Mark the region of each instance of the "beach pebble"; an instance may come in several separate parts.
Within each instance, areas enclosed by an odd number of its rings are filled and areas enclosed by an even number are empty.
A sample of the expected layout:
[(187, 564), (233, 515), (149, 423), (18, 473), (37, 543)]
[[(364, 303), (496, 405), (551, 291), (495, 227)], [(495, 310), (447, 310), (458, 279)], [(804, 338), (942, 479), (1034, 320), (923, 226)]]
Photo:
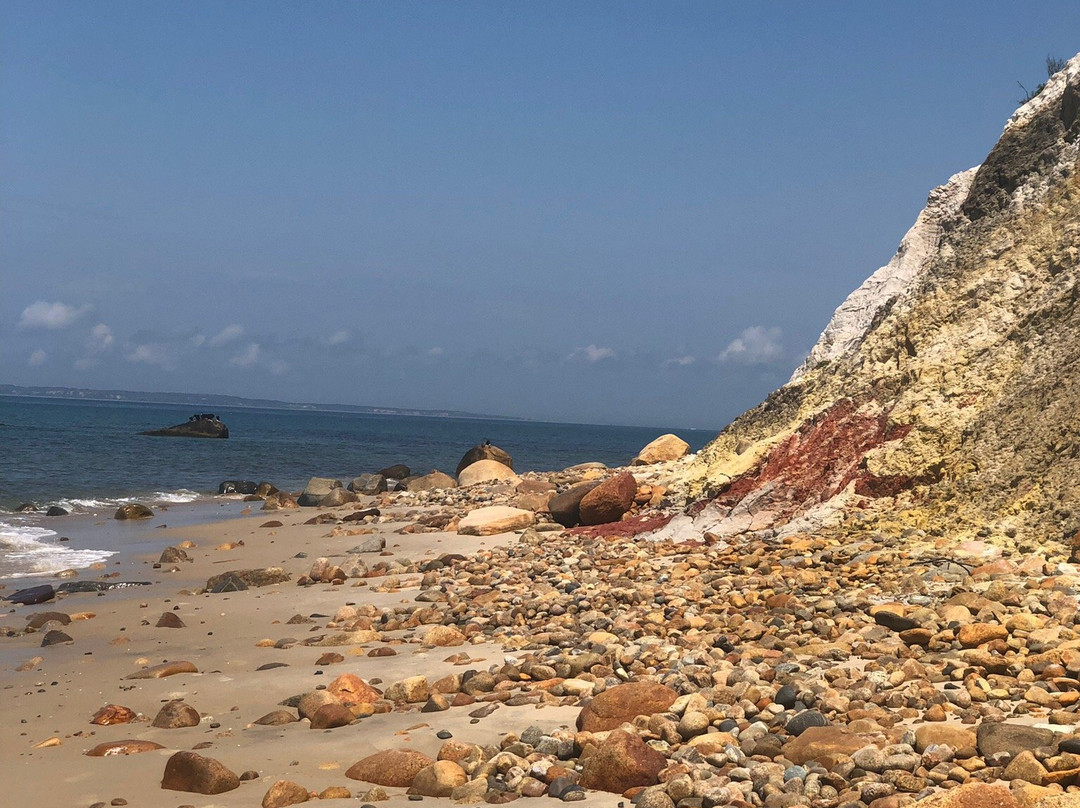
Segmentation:
[(191, 562), (193, 561), (189, 554), (182, 548), (173, 546), (169, 546), (164, 549), (160, 555), (158, 563), (163, 564), (174, 564), (182, 562)]
[(167, 703), (161, 708), (152, 722), (152, 726), (161, 729), (174, 729), (198, 726), (201, 722), (201, 717), (197, 710), (181, 700), (174, 700)]
[(96, 725), (105, 726), (130, 723), (136, 718), (136, 713), (131, 709), (125, 706), (112, 704), (108, 704), (96, 711), (91, 719), (90, 723)]
[(330, 729), (350, 725), (356, 718), (348, 707), (343, 704), (334, 702), (325, 704), (318, 708), (310, 718), (310, 729)]
[(74, 641), (72, 637), (63, 631), (57, 630), (49, 630), (44, 636), (41, 642), (41, 647), (46, 647), (61, 644), (72, 644)]
[(129, 680), (146, 679), (156, 679), (186, 673), (198, 673), (198, 668), (192, 663), (188, 661), (175, 661), (173, 662), (167, 662), (140, 670), (130, 674), (125, 678)]
[(281, 808), (309, 801), (309, 793), (307, 789), (295, 782), (284, 780), (279, 780), (269, 787), (263, 798), (261, 804), (262, 808)]
[(27, 616), (27, 628), (37, 630), (49, 623), (60, 625), (66, 625), (70, 624), (72, 619), (68, 614), (60, 612), (51, 611), (49, 612), (38, 612)]
[(299, 721), (299, 718), (287, 710), (282, 709), (270, 712), (255, 720), (252, 724), (268, 726), (278, 726)]
[(415, 776), (409, 789), (410, 793), (433, 797), (449, 797), (455, 788), (466, 782), (468, 777), (462, 767), (455, 762), (448, 760), (439, 760), (420, 770)]
[(174, 612), (170, 611), (162, 613), (155, 625), (159, 628), (184, 628), (185, 624), (179, 616)]

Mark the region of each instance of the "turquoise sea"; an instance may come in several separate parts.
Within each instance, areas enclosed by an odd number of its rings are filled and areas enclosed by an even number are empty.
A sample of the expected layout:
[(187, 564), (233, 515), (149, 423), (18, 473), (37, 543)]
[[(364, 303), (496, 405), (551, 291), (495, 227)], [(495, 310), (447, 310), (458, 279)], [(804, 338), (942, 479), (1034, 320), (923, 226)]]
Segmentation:
[(223, 479), (268, 480), (284, 490), (298, 490), (313, 476), (328, 476), (344, 480), (402, 462), (418, 474), (438, 469), (452, 473), (464, 452), (487, 439), (512, 454), (517, 471), (561, 469), (581, 462), (598, 461), (611, 466), (624, 465), (647, 443), (664, 432), (676, 432), (697, 451), (715, 435), (713, 431), (532, 422), (528, 421), (435, 418), (322, 411), (218, 407), (213, 410), (230, 427), (227, 441), (140, 436), (138, 432), (184, 422), (192, 412), (189, 406), (32, 398), (3, 396), (0, 402), (0, 575), (41, 574), (68, 567), (84, 566), (103, 557), (90, 548), (57, 543), (65, 518), (11, 513), (20, 503), (31, 502), (43, 508), (55, 504), (77, 514), (101, 514), (123, 501), (137, 500), (151, 504), (211, 501)]

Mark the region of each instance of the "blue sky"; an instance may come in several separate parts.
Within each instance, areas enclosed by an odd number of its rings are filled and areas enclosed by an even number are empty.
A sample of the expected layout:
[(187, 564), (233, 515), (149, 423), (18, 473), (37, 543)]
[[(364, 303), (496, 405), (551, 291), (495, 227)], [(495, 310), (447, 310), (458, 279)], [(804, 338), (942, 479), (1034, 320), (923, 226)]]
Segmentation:
[(985, 158), (1026, 85), (1039, 84), (1046, 55), (1073, 56), (1080, 4), (944, 3), (867, 4), (306, 2), (232, 3), (7, 2), (0, 7), (0, 382), (216, 393), (321, 402), (460, 409), (554, 420), (718, 428), (785, 381), (846, 294), (889, 258), (933, 187)]

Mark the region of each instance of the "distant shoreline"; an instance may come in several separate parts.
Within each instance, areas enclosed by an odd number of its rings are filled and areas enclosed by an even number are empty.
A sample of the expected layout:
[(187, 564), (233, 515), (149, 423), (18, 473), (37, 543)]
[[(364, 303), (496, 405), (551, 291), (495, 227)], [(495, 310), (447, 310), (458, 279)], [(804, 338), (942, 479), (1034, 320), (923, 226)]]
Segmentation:
[(481, 414), (462, 411), (401, 408), (340, 404), (319, 404), (248, 398), (222, 395), (187, 393), (153, 393), (138, 391), (59, 387), (27, 387), (0, 383), (0, 397), (38, 398), (47, 400), (142, 404), (160, 404), (197, 407), (223, 407), (311, 412), (331, 412), (374, 415), (403, 416), (450, 419), (468, 419), (519, 422), (529, 422), (533, 420), (521, 417)]

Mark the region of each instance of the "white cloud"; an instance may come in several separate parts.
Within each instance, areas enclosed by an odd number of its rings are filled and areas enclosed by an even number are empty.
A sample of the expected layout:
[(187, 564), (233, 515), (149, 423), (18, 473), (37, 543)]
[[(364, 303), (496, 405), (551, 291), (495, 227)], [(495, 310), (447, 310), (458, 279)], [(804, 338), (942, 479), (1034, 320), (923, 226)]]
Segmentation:
[(42, 365), (47, 361), (48, 357), (47, 353), (42, 349), (35, 349), (30, 355), (28, 359), (28, 364), (32, 367), (36, 367)]
[(208, 341), (209, 346), (214, 347), (219, 347), (233, 342), (241, 337), (244, 333), (244, 328), (238, 324), (230, 324)]
[(717, 357), (717, 361), (723, 363), (734, 363), (744, 365), (756, 365), (767, 364), (783, 357), (782, 330), (777, 327), (752, 326), (743, 330), (739, 336), (725, 347)]
[(70, 325), (89, 309), (89, 304), (77, 307), (60, 302), (51, 303), (44, 301), (37, 301), (24, 309), (20, 317), (19, 326), (23, 328), (36, 328), (61, 329)]
[(349, 341), (350, 335), (347, 330), (342, 329), (331, 334), (327, 341), (330, 346), (343, 344)]
[(663, 367), (675, 366), (684, 367), (694, 364), (697, 361), (695, 356), (690, 355), (681, 356), (670, 358), (661, 363)]
[(437, 346), (430, 348), (427, 352), (427, 354), (432, 357), (438, 357), (444, 355), (444, 350), (441, 346)]
[(260, 346), (256, 343), (252, 342), (247, 345), (245, 349), (235, 355), (229, 360), (229, 364), (234, 366), (243, 368), (250, 367), (258, 362), (260, 355)]
[(607, 359), (613, 359), (617, 355), (613, 349), (606, 347), (599, 347), (594, 344), (591, 344), (585, 347), (578, 347), (566, 358), (571, 361), (579, 359), (591, 363), (598, 362)]
[(192, 345), (196, 347), (201, 347), (206, 341), (206, 337), (200, 333), (195, 333), (190, 339)]
[(115, 341), (114, 335), (110, 327), (103, 323), (99, 323), (91, 329), (89, 338), (87, 344), (88, 349), (92, 352), (99, 353), (106, 351), (112, 347)]
[(137, 345), (126, 357), (130, 363), (141, 363), (158, 366), (167, 369), (172, 369), (174, 362), (174, 355), (170, 346), (160, 343), (147, 343)]

